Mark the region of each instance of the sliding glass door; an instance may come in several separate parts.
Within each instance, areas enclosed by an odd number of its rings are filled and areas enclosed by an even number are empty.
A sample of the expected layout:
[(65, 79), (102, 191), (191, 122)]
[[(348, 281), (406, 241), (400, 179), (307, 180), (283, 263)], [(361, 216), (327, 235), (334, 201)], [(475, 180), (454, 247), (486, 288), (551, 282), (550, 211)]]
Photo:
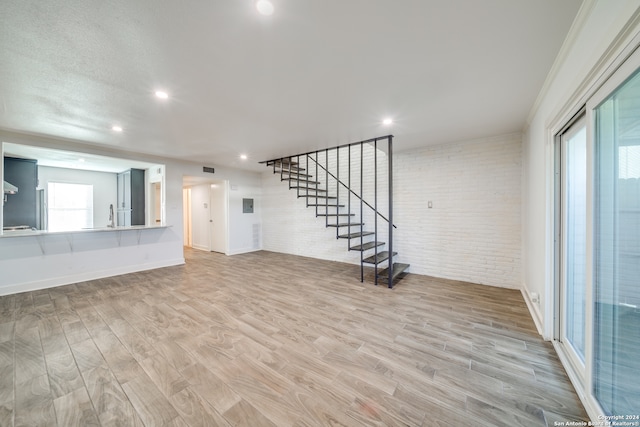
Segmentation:
[(559, 252), (560, 259), (559, 280), (559, 295), (560, 309), (559, 340), (565, 347), (575, 369), (584, 377), (585, 361), (585, 346), (586, 330), (585, 326), (586, 292), (586, 282), (587, 190), (587, 141), (585, 117), (582, 113), (562, 132), (557, 140), (557, 154), (559, 158), (557, 174), (558, 180), (556, 188), (559, 194), (560, 219)]
[(640, 414), (640, 49), (638, 49), (590, 96), (583, 109), (556, 134), (555, 160), (556, 318), (555, 336), (559, 353), (579, 392), (586, 397), (591, 412), (609, 416), (622, 416), (625, 421), (638, 422)]
[(640, 73), (636, 72), (627, 81), (612, 92), (595, 109), (594, 152), (595, 156), (594, 275), (594, 342), (593, 393), (606, 413), (619, 415), (640, 414), (640, 142)]

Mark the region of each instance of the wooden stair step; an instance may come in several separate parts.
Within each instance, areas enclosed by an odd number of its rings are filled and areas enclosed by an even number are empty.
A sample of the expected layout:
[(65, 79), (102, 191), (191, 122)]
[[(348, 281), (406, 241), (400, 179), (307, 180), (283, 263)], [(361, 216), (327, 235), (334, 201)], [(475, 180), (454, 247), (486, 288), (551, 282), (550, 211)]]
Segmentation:
[[(409, 264), (397, 263), (393, 263), (393, 274), (392, 281), (396, 279), (399, 275), (405, 272), (410, 266)], [(388, 279), (389, 277), (389, 268), (385, 268), (378, 274), (378, 278), (381, 279)]]
[(365, 231), (361, 232), (357, 232), (340, 235), (339, 234), (338, 238), (345, 239), (353, 239), (376, 234), (373, 232), (368, 231)]
[(308, 190), (319, 192), (327, 192), (327, 190), (319, 188), (317, 189), (313, 187), (295, 186), (290, 186), (289, 189), (293, 189)]
[(339, 204), (330, 204), (332, 203), (326, 204), (321, 203), (319, 204), (307, 204), (308, 207), (334, 207), (338, 208), (341, 207), (345, 207), (345, 205)]
[(285, 165), (296, 165), (299, 163), (295, 161), (294, 161), (290, 158), (284, 158), (282, 159), (274, 160), (267, 162), (267, 166), (275, 166), (273, 165), (279, 166), (284, 164)]
[(357, 245), (349, 248), (349, 250), (365, 252), (367, 250), (372, 249), (378, 246), (382, 246), (386, 244), (385, 242), (371, 241), (372, 242), (368, 242), (361, 245)]
[(327, 224), (327, 227), (344, 227), (361, 226), (365, 224), (361, 223), (337, 223), (335, 224)]
[(329, 200), (334, 199), (334, 200), (338, 198), (334, 196), (320, 195), (316, 194), (312, 195), (308, 195), (302, 194), (297, 197), (316, 198), (323, 199), (327, 199)]
[(298, 177), (288, 177), (284, 178), (284, 177), (280, 180), (285, 181), (295, 181), (301, 183), (303, 183), (309, 185), (317, 184), (321, 184), (321, 183), (317, 181), (313, 181), (308, 179), (301, 179)]
[(343, 213), (338, 214), (334, 213), (318, 213), (317, 216), (332, 217), (347, 217), (351, 216), (351, 217), (355, 216), (355, 214)]
[[(369, 264), (378, 264), (383, 262), (389, 259), (389, 252), (387, 251), (383, 251), (364, 259), (363, 262)], [(397, 256), (397, 252), (393, 252), (393, 256)]]
[(288, 175), (292, 176), (311, 177), (313, 176), (311, 175), (302, 173), (296, 172), (298, 171), (282, 170), (275, 170), (274, 173), (288, 174)]

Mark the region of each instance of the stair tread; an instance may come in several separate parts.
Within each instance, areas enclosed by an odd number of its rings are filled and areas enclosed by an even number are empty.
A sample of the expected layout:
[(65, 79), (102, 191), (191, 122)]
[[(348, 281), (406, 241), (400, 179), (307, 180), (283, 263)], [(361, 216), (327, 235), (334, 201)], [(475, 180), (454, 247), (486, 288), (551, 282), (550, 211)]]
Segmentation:
[(351, 214), (345, 213), (338, 214), (332, 213), (334, 214), (328, 213), (318, 213), (317, 216), (337, 217), (343, 216), (341, 217), (355, 216), (355, 214)]
[[(396, 278), (401, 274), (407, 270), (410, 266), (409, 264), (399, 263), (393, 263), (393, 274), (392, 281)], [(388, 279), (389, 275), (389, 268), (385, 268), (385, 269), (381, 271), (378, 275), (378, 278), (387, 279)]]
[(327, 227), (341, 227), (354, 226), (358, 226), (365, 225), (362, 223), (340, 223), (336, 224), (328, 224)]
[[(389, 259), (389, 252), (387, 251), (383, 251), (364, 259), (363, 260), (364, 263), (373, 264), (378, 264), (383, 262)], [(397, 255), (397, 252), (393, 252), (393, 256)]]
[(334, 196), (320, 195), (307, 195), (301, 194), (303, 195), (299, 195), (299, 197), (315, 198), (330, 199), (336, 199), (338, 198)]
[(367, 236), (376, 234), (373, 232), (368, 231), (364, 231), (362, 232), (349, 233), (347, 234), (339, 235), (338, 238), (347, 239), (352, 239)]
[(374, 248), (378, 246), (382, 246), (386, 244), (385, 242), (371, 241), (372, 242), (368, 242), (361, 245), (357, 245), (349, 248), (349, 250), (360, 251), (365, 251)]
[(313, 187), (295, 186), (291, 186), (288, 188), (293, 189), (297, 189), (310, 190), (320, 192), (326, 192), (327, 190), (319, 188), (317, 189)]
[(320, 182), (306, 179), (301, 179), (293, 177), (285, 177), (287, 178), (282, 178), (283, 181), (294, 181), (307, 184), (320, 184)]
[(330, 204), (307, 204), (308, 207), (345, 207), (345, 205), (334, 204), (328, 203)]
[(291, 165), (295, 165), (299, 163), (289, 158), (282, 158), (284, 159), (280, 159), (267, 162), (267, 166), (280, 165), (280, 164)]
[(301, 173), (295, 171), (285, 170), (275, 170), (274, 173), (285, 173), (291, 175), (308, 177), (312, 177), (312, 175)]

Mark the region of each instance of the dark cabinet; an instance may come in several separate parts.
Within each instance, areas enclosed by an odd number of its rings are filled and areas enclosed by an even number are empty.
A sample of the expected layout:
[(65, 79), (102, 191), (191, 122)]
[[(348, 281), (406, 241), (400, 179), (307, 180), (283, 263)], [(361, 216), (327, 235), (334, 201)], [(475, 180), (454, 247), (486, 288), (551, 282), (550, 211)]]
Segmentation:
[(117, 175), (117, 226), (145, 225), (145, 170), (135, 169), (130, 169)]
[(37, 160), (8, 157), (4, 157), (4, 180), (18, 188), (17, 194), (7, 194), (7, 200), (3, 205), (3, 228), (15, 227), (26, 226), (33, 228), (37, 228), (37, 212), (36, 203), (37, 195), (36, 190), (38, 183), (37, 164)]

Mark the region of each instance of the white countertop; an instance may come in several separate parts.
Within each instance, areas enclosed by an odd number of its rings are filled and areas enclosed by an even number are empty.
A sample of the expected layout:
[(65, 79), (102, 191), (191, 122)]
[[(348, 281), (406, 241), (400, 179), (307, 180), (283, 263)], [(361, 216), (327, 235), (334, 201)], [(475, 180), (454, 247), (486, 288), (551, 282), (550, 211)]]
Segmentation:
[(19, 230), (3, 230), (0, 236), (0, 238), (17, 237), (43, 236), (52, 235), (84, 233), (105, 232), (118, 232), (136, 230), (140, 231), (144, 230), (168, 228), (170, 226), (162, 225), (143, 225), (145, 226), (111, 227), (94, 228), (68, 231), (58, 231), (52, 232), (44, 230), (21, 229)]

